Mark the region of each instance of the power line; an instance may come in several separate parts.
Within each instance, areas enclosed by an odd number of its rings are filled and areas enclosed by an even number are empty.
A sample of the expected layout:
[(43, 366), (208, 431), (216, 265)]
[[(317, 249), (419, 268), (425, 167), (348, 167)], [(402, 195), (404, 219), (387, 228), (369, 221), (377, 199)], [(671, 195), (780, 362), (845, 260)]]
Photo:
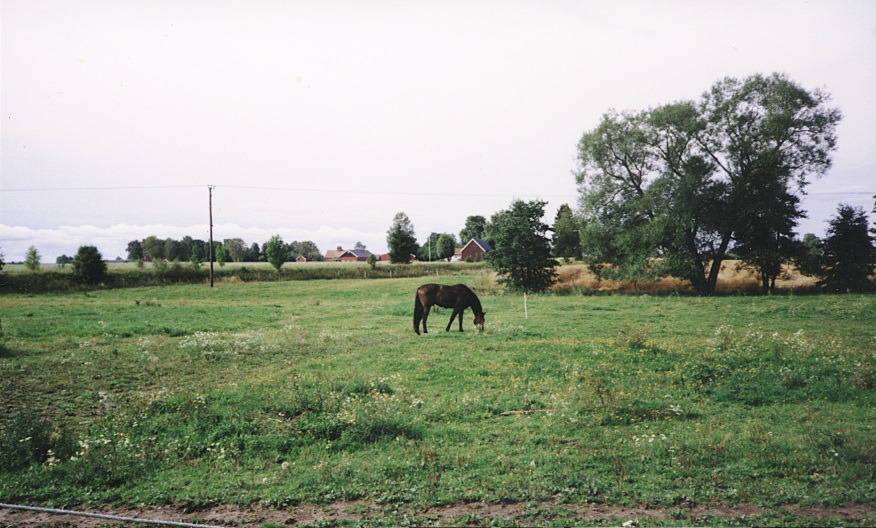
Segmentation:
[[(491, 198), (512, 197), (518, 195), (511, 193), (474, 193), (440, 192), (392, 191), (336, 189), (270, 186), (220, 185), (215, 185), (214, 188), (227, 189), (273, 191), (359, 195), (364, 194), (411, 196), (440, 197), (462, 197)], [(203, 188), (204, 185), (184, 185), (124, 186), (53, 187), (31, 188), (16, 188), (6, 189), (0, 188), (0, 192), (61, 192), (86, 191), (150, 190), (190, 188)], [(876, 191), (832, 191), (830, 192), (815, 192), (805, 193), (804, 196), (861, 195), (875, 195)], [(545, 198), (568, 198), (570, 195), (539, 195)]]
[[(388, 195), (411, 196), (440, 197), (476, 197), (483, 198), (506, 197), (516, 196), (513, 194), (485, 193), (461, 193), (439, 192), (394, 191), (378, 190), (373, 191), (367, 190), (328, 189), (312, 188), (276, 187), (250, 186), (222, 185), (217, 187), (221, 188), (274, 191), (303, 192), (339, 194), (365, 194)], [(545, 197), (562, 198), (567, 198), (569, 195), (541, 195)]]
[(31, 192), (84, 191), (119, 190), (138, 190), (161, 189), (190, 188), (203, 188), (203, 185), (156, 185), (154, 186), (103, 186), (81, 187), (56, 187), (34, 188), (18, 188), (6, 189), (0, 188), (0, 192)]

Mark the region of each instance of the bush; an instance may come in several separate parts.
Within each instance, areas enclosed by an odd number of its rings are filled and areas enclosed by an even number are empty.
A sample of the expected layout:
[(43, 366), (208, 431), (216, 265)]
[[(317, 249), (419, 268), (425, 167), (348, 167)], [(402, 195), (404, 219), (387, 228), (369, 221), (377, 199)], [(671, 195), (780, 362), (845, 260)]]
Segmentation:
[(76, 282), (84, 284), (98, 284), (104, 281), (107, 275), (107, 266), (101, 254), (95, 246), (81, 246), (78, 251), (72, 262), (73, 270), (73, 277)]

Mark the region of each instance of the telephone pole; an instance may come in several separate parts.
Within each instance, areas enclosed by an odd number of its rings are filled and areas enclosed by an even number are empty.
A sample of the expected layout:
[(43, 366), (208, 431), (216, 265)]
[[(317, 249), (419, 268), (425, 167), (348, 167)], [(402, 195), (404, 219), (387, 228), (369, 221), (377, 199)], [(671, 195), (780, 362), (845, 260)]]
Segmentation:
[(212, 185), (208, 185), (209, 197), (209, 253), (208, 257), (209, 263), (209, 269), (210, 287), (214, 287), (213, 262), (213, 228), (212, 205), (212, 190), (216, 187)]

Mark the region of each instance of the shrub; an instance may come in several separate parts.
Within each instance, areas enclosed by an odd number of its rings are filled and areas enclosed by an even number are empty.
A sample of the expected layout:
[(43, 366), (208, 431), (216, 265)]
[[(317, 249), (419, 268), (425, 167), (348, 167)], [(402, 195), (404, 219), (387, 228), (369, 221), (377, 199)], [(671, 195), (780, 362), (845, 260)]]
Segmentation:
[(72, 262), (74, 281), (84, 284), (98, 284), (104, 281), (107, 275), (107, 266), (101, 254), (95, 246), (90, 246), (86, 245), (79, 248), (77, 253)]

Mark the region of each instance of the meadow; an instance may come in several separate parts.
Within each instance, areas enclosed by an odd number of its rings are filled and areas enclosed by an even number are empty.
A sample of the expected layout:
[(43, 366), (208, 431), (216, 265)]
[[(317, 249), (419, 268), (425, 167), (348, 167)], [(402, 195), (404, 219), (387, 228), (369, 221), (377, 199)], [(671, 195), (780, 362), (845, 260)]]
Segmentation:
[[(641, 294), (530, 294), (526, 320), (521, 296), (502, 292), (488, 272), (476, 269), (462, 275), (431, 277), (436, 282), (469, 284), (479, 295), (486, 311), (486, 332), (477, 335), (466, 312), (464, 333), (443, 331), (451, 311), (432, 311), (429, 335), (416, 336), (412, 327), (413, 295), (422, 278), (241, 282), (113, 289), (60, 294), (0, 295), (2, 343), (0, 350), (0, 500), (12, 502), (89, 508), (172, 505), (196, 511), (224, 504), (292, 511), (305, 505), (346, 505), (353, 518), (313, 524), (617, 525), (627, 519), (610, 515), (614, 508), (654, 507), (665, 513), (659, 520), (640, 519), (644, 525), (739, 524), (828, 525), (876, 523), (876, 297), (869, 295), (690, 296)], [(436, 508), (467, 504), (515, 506), (514, 515), (472, 512), (438, 519), (428, 513)], [(843, 507), (863, 507), (854, 517), (839, 515)], [(723, 515), (696, 508), (730, 508)]]

